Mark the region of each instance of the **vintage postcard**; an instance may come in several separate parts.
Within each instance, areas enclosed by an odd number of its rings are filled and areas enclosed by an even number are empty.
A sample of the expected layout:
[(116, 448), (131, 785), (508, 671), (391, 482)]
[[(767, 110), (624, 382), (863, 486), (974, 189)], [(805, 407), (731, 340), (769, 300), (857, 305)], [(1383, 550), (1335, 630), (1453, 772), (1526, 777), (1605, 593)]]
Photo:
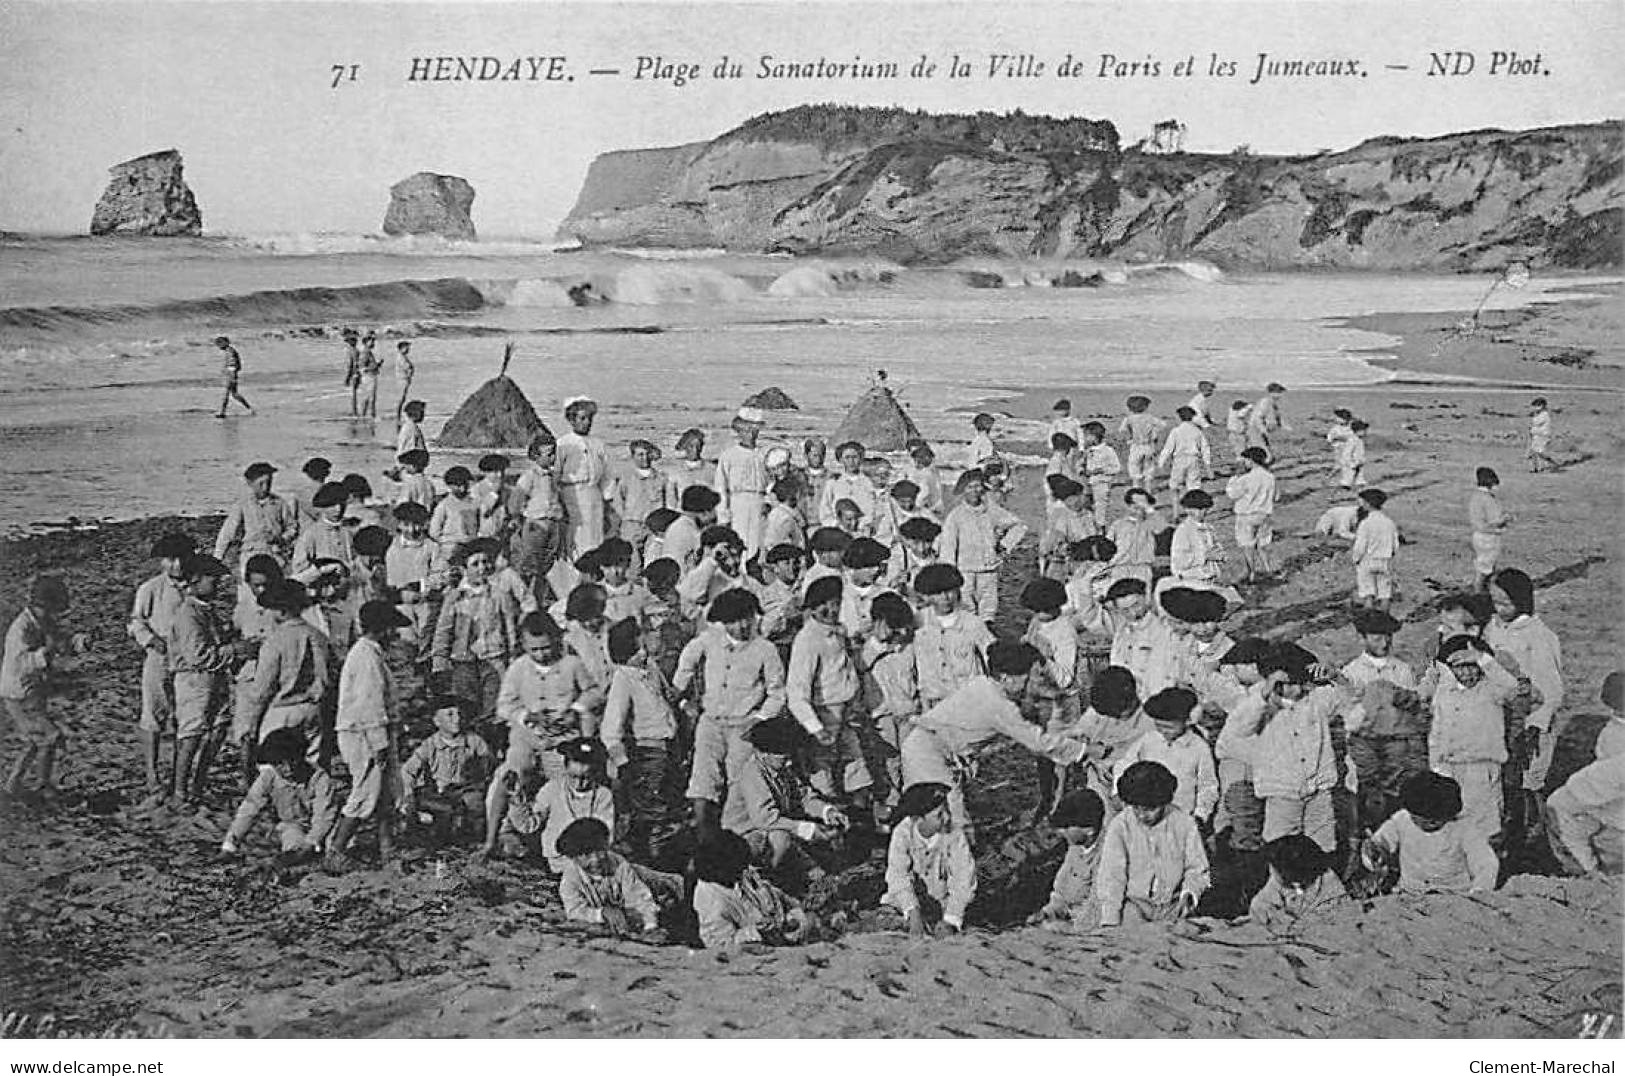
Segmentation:
[[(153, 1063), (169, 1054), (37, 1052), (25, 1039), (697, 1038), (1542, 1039), (1525, 1056), (1473, 1054), (1474, 1072), (1602, 1072), (1620, 1035), (1625, 703), (1621, 640), (1622, 9), (1615, 3), (530, 3), (14, 2), (0, 6), (0, 581), (1, 1032), (19, 1060)], [(385, 1064), (427, 1072), (441, 1055), (397, 1048)], [(221, 1045), (210, 1063), (296, 1064)]]

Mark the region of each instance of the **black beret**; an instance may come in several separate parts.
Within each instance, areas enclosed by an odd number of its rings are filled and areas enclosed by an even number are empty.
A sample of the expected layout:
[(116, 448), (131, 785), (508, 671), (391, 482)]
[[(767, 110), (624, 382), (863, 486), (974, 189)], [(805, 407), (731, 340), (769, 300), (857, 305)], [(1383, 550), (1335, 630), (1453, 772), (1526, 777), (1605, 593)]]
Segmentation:
[(1406, 781), (1401, 791), (1401, 798), (1404, 808), (1414, 817), (1445, 821), (1453, 820), (1460, 815), (1463, 806), (1460, 785), (1453, 778), (1429, 771), (1423, 771), (1415, 774)]
[(1171, 687), (1158, 692), (1145, 701), (1143, 705), (1147, 715), (1156, 720), (1169, 721), (1188, 721), (1191, 713), (1198, 701), (1196, 694), (1187, 688)]
[(963, 588), (964, 578), (957, 568), (949, 564), (935, 563), (923, 567), (918, 573), (914, 582), (914, 590), (923, 597)]
[(761, 614), (761, 605), (756, 595), (742, 588), (734, 588), (721, 593), (712, 600), (707, 611), (707, 621), (724, 624), (746, 620)]
[(1166, 806), (1172, 802), (1177, 786), (1177, 777), (1162, 764), (1151, 761), (1138, 761), (1129, 766), (1117, 781), (1117, 797), (1129, 806), (1155, 807)]
[(875, 539), (867, 537), (858, 537), (852, 541), (843, 554), (843, 566), (852, 569), (862, 569), (880, 567), (887, 563), (890, 553), (887, 547)]

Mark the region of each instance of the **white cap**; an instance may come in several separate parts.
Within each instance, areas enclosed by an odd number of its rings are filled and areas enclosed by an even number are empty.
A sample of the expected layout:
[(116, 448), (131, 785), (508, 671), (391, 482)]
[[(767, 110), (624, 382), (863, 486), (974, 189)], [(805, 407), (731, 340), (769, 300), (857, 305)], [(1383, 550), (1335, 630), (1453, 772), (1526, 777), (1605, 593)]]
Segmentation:
[(582, 395), (578, 395), (567, 398), (563, 404), (563, 410), (567, 411), (578, 404), (588, 404), (596, 409), (598, 405), (596, 401), (588, 396)]
[(753, 407), (741, 407), (736, 414), (736, 420), (754, 424), (763, 425), (767, 422), (761, 409)]
[(781, 446), (775, 446), (767, 451), (764, 462), (767, 467), (772, 467), (789, 464), (791, 460), (790, 450)]

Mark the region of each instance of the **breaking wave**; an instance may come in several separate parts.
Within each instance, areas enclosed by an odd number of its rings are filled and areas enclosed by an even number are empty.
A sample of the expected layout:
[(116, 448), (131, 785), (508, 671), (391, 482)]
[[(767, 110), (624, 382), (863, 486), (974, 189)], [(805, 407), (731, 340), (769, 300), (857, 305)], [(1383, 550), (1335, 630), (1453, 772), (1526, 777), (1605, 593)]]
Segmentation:
[(44, 334), (160, 322), (224, 327), (292, 323), (339, 322), (369, 322), (410, 317), (470, 313), (486, 306), (485, 298), (470, 280), (455, 277), (432, 280), (410, 280), (336, 288), (318, 287), (265, 291), (136, 305), (15, 307), (0, 309), (0, 330)]

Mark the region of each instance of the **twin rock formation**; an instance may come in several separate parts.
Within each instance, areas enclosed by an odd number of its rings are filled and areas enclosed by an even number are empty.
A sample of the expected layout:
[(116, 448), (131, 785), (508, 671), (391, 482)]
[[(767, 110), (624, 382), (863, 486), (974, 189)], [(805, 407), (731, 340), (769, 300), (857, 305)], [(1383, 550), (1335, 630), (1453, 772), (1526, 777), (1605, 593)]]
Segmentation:
[[(111, 167), (108, 184), (95, 208), (89, 230), (92, 236), (120, 235), (170, 237), (201, 236), (202, 215), (194, 195), (184, 180), (181, 153), (172, 148), (134, 158)], [(421, 172), (394, 184), (382, 228), (386, 235), (437, 235), (448, 239), (473, 240), (477, 237), (470, 213), (475, 191), (468, 182), (460, 177)]]

